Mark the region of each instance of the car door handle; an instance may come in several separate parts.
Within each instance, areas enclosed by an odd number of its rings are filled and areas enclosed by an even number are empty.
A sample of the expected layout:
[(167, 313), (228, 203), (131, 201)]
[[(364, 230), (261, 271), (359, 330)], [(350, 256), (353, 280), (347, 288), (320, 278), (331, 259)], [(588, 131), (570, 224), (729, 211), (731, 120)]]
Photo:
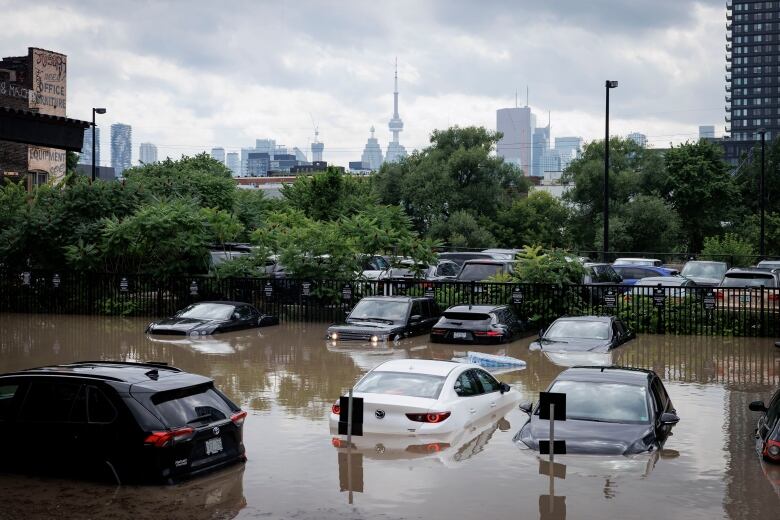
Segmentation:
[(476, 409), (472, 408), (470, 410), (469, 408), (469, 413), (473, 414), (476, 413)]
[(496, 402), (494, 401), (495, 402), (491, 402), (490, 405), (492, 407), (496, 407)]

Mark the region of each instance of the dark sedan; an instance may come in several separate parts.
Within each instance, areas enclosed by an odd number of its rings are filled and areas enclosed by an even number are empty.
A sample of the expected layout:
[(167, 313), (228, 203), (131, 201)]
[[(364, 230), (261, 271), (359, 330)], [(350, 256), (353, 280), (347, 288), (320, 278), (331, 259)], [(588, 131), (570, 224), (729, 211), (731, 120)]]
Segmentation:
[[(614, 367), (576, 367), (563, 371), (550, 385), (546, 391), (566, 394), (566, 421), (555, 421), (555, 438), (566, 441), (566, 453), (571, 454), (629, 455), (661, 449), (673, 427), (679, 420), (673, 405), (660, 379), (653, 371), (641, 369)], [(539, 441), (549, 439), (549, 421), (540, 419), (538, 404), (535, 408), (529, 403), (520, 404), (520, 409), (529, 414), (529, 419), (513, 439), (534, 450), (539, 450)]]
[(334, 341), (347, 340), (355, 340), (376, 342), (387, 340), (396, 340), (405, 337), (428, 333), (438, 320), (441, 313), (438, 306), (432, 298), (416, 297), (386, 296), (364, 297), (354, 307), (343, 324), (331, 325), (327, 331), (327, 339)]
[(474, 305), (476, 306), (460, 305), (447, 309), (431, 331), (430, 338), (432, 342), (461, 343), (481, 343), (485, 344), (502, 343), (510, 341), (519, 335), (525, 328), (509, 306)]
[(273, 325), (278, 325), (279, 319), (274, 316), (263, 314), (251, 305), (239, 302), (215, 301), (195, 303), (191, 305), (169, 318), (150, 323), (146, 329), (146, 333), (152, 334), (175, 335), (205, 335)]
[(611, 316), (584, 316), (580, 317), (565, 317), (555, 320), (546, 331), (542, 331), (538, 340), (529, 345), (529, 350), (538, 350), (554, 352), (595, 352), (604, 353), (619, 346), (635, 337), (635, 333), (629, 329), (619, 318)]
[(751, 411), (760, 412), (761, 414), (758, 421), (756, 431), (756, 448), (758, 452), (766, 461), (780, 464), (780, 390), (777, 390), (767, 406), (763, 401), (757, 401), (750, 403), (749, 408)]

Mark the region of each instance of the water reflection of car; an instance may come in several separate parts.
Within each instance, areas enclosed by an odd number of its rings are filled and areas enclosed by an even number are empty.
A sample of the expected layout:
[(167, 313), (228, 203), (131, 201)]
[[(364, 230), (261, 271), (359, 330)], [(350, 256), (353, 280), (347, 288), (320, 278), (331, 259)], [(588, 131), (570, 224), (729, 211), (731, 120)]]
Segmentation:
[[(429, 435), (450, 433), (470, 427), (496, 410), (519, 402), (519, 394), (477, 365), (445, 361), (407, 359), (386, 361), (364, 375), (354, 388), (353, 395), (363, 399), (363, 433), (406, 435)], [(331, 431), (336, 431), (341, 411), (338, 402), (331, 409), (330, 420)]]
[(580, 352), (589, 353), (593, 352), (604, 353), (613, 349), (634, 338), (636, 334), (627, 327), (621, 319), (613, 316), (582, 316), (578, 317), (565, 317), (555, 320), (546, 331), (542, 330), (538, 339), (529, 345), (529, 350), (541, 350), (545, 352)]
[(261, 313), (253, 306), (245, 303), (224, 301), (211, 301), (192, 304), (169, 318), (150, 323), (147, 327), (145, 332), (149, 334), (174, 335), (205, 335), (274, 325), (278, 325), (279, 321), (277, 317)]
[(434, 342), (459, 343), (493, 344), (511, 341), (526, 329), (509, 306), (482, 305), (460, 305), (451, 307), (445, 311), (430, 333), (430, 339)]
[(698, 286), (714, 287), (720, 284), (728, 268), (726, 262), (710, 261), (689, 261), (684, 265), (680, 275), (694, 281)]
[(768, 405), (765, 405), (763, 401), (755, 401), (749, 404), (749, 410), (761, 413), (757, 423), (756, 432), (756, 449), (765, 461), (772, 462), (776, 464), (780, 464), (780, 390), (777, 390), (772, 397)]
[(345, 323), (331, 325), (327, 330), (327, 339), (335, 341), (352, 340), (377, 342), (387, 340), (391, 341), (405, 337), (428, 333), (438, 319), (441, 313), (434, 299), (423, 297), (389, 296), (363, 297), (355, 306), (347, 317)]
[(780, 274), (774, 270), (755, 268), (733, 268), (728, 270), (719, 286), (715, 291), (716, 297), (723, 307), (733, 309), (761, 310), (761, 309), (778, 311), (780, 306), (780, 293), (777, 289), (779, 285), (778, 281)]
[(349, 448), (371, 460), (405, 460), (429, 458), (437, 460), (447, 467), (451, 467), (458, 463), (465, 461), (482, 452), (496, 430), (508, 431), (511, 425), (504, 417), (515, 405), (510, 404), (500, 409), (495, 409), (493, 413), (477, 421), (469, 427), (439, 435), (407, 436), (384, 434), (368, 434), (361, 436), (353, 436), (350, 446), (345, 435), (333, 436), (331, 442), (342, 454)]
[[(577, 367), (564, 370), (549, 386), (547, 391), (566, 394), (566, 421), (557, 421), (555, 425), (556, 437), (566, 441), (566, 453), (579, 454), (629, 455), (661, 449), (673, 427), (679, 420), (673, 405), (660, 379), (653, 371), (641, 369), (614, 367)], [(540, 419), (538, 403), (535, 408), (529, 403), (522, 403), (520, 408), (529, 414), (529, 419), (516, 435), (514, 440), (533, 450), (539, 451), (539, 441), (549, 439), (549, 421)]]

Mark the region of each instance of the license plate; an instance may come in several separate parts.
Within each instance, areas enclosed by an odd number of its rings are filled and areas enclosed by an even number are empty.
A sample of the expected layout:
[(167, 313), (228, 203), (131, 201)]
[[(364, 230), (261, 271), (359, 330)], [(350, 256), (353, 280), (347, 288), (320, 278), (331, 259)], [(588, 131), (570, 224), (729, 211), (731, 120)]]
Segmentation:
[(453, 334), (453, 338), (456, 339), (466, 339), (467, 337), (467, 333), (465, 332), (454, 332)]
[(213, 455), (223, 451), (223, 445), (221, 437), (216, 437), (205, 442), (205, 450), (207, 456)]

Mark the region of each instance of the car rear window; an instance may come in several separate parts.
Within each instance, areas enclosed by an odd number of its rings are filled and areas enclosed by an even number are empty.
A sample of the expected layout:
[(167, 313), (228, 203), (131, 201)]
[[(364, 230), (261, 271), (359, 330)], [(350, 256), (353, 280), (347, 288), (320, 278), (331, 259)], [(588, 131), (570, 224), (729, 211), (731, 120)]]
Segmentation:
[(167, 426), (173, 428), (202, 423), (209, 424), (213, 422), (224, 420), (231, 416), (232, 410), (226, 401), (209, 385), (191, 387), (158, 393), (152, 396), (151, 400)]
[(754, 273), (730, 273), (723, 279), (722, 286), (725, 287), (733, 287), (737, 288), (742, 287), (757, 287), (761, 286), (768, 287), (775, 287), (775, 280), (774, 276), (770, 274)]
[(464, 321), (480, 321), (489, 320), (490, 318), (489, 314), (479, 313), (457, 312), (445, 312), (444, 317), (449, 320)]
[(355, 388), (355, 392), (386, 394), (437, 399), (446, 377), (426, 374), (374, 371), (366, 375)]
[(465, 264), (462, 269), (459, 275), (459, 280), (470, 281), (479, 281), (487, 279), (504, 272), (503, 264)]

